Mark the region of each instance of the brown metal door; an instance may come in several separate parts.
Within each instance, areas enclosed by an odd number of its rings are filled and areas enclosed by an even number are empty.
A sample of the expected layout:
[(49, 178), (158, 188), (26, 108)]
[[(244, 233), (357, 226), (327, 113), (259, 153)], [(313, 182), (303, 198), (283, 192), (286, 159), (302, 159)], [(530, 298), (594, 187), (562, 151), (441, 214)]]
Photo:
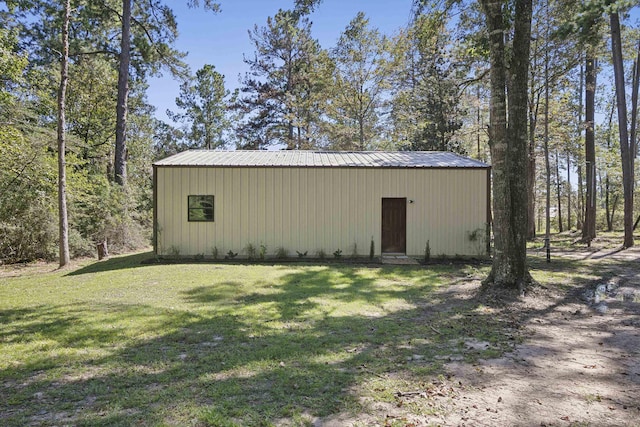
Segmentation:
[(406, 198), (382, 198), (382, 222), (381, 245), (381, 252), (406, 253)]

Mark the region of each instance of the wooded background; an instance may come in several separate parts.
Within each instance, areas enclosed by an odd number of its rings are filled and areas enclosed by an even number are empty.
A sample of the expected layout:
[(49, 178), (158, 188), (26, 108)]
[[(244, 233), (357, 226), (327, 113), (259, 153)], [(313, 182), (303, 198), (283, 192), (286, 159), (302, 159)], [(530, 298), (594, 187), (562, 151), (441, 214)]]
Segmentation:
[[(148, 245), (152, 228), (152, 161), (189, 148), (373, 150), (449, 150), (491, 163), (490, 131), (490, 41), (487, 20), (487, 1), (415, 1), (410, 24), (395, 34), (381, 34), (368, 21), (365, 12), (355, 15), (334, 46), (321, 46), (314, 36), (309, 13), (322, 2), (299, 0), (248, 31), (255, 51), (236, 53), (249, 67), (239, 89), (231, 93), (213, 64), (191, 71), (184, 62), (185, 54), (174, 49), (178, 28), (172, 9), (159, 0), (72, 0), (64, 3), (30, 0), (3, 2), (0, 18), (0, 263), (59, 258), (62, 266), (72, 257), (95, 254), (95, 244), (107, 240), (111, 251), (123, 251)], [(546, 0), (532, 1), (530, 52), (520, 52), (512, 48), (518, 1), (495, 1), (502, 16), (505, 64), (523, 54), (527, 60), (527, 166), (519, 173), (527, 175), (528, 238), (547, 231), (581, 230), (585, 241), (593, 240), (598, 230), (610, 230), (637, 223), (639, 208), (633, 200), (637, 131), (637, 60), (640, 50), (640, 27), (635, 2)], [(146, 99), (148, 78), (164, 71), (183, 82), (169, 123), (158, 120)], [(216, 3), (190, 4), (212, 10), (211, 20), (224, 19)], [(507, 86), (514, 84), (507, 66)]]

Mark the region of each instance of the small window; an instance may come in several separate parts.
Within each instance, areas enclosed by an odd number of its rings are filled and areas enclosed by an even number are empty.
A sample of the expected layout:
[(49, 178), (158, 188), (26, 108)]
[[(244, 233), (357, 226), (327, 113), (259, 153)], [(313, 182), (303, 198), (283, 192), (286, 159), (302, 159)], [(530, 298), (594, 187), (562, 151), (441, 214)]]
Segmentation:
[(214, 195), (188, 195), (188, 221), (214, 221)]

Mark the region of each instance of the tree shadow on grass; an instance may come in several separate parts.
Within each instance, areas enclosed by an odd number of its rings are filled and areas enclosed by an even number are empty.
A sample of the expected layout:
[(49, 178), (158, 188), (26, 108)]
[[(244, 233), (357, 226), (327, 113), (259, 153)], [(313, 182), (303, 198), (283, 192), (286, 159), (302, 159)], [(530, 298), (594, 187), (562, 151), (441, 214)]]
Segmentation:
[[(0, 344), (19, 340), (30, 349), (30, 359), (9, 361), (0, 376), (5, 386), (0, 389), (0, 425), (134, 425), (185, 424), (220, 425), (233, 420), (239, 425), (302, 424), (306, 421), (342, 413), (358, 414), (372, 411), (372, 402), (396, 403), (394, 394), (407, 384), (421, 384), (445, 371), (442, 356), (459, 354), (466, 365), (493, 353), (467, 349), (459, 343), (468, 339), (490, 342), (494, 350), (505, 351), (510, 338), (503, 321), (492, 311), (484, 311), (478, 299), (467, 300), (449, 291), (436, 294), (443, 277), (454, 276), (457, 268), (439, 267), (428, 270), (394, 268), (315, 267), (300, 268), (279, 278), (277, 282), (259, 282), (255, 290), (240, 289), (242, 284), (233, 281), (184, 289), (179, 298), (187, 305), (177, 309), (131, 303), (111, 304), (107, 307), (79, 304), (19, 309), (0, 313)], [(27, 334), (20, 336), (20, 326), (28, 326)]]
[(153, 252), (145, 252), (126, 255), (116, 256), (103, 260), (94, 262), (88, 265), (67, 273), (66, 276), (75, 276), (79, 275), (104, 272), (118, 270), (132, 269), (133, 268), (144, 267), (148, 261), (153, 259), (154, 255)]
[[(559, 401), (566, 400), (574, 410), (571, 416), (576, 424), (613, 425), (631, 425), (634, 415), (626, 409), (638, 409), (640, 370), (635, 356), (640, 350), (640, 342), (637, 327), (640, 323), (640, 304), (625, 300), (616, 291), (617, 285), (640, 290), (640, 284), (635, 277), (635, 261), (612, 258), (600, 263), (561, 258), (547, 264), (543, 258), (532, 258), (530, 263), (533, 273), (546, 278), (542, 288), (534, 286), (530, 289), (531, 295), (524, 299), (515, 296), (509, 306), (499, 299), (479, 298), (487, 305), (513, 317), (516, 323), (534, 331), (518, 348), (515, 357), (527, 367), (519, 371), (517, 364), (511, 372), (531, 372), (533, 380), (529, 386), (533, 396), (546, 397), (535, 387), (555, 387), (555, 395)], [(553, 405), (553, 398), (546, 402), (533, 404), (523, 399), (513, 413), (530, 414), (530, 418), (522, 418), (522, 424), (538, 425), (542, 421), (535, 417), (537, 404)], [(594, 299), (596, 288), (601, 285), (613, 285), (613, 291), (601, 296), (609, 310), (601, 311), (602, 305)], [(589, 403), (591, 414), (579, 411), (589, 397), (589, 392), (598, 399)], [(499, 377), (494, 384), (485, 377), (480, 383), (489, 390), (503, 379)], [(539, 383), (546, 373), (550, 376), (548, 384)], [(526, 396), (526, 389), (521, 386), (520, 393)], [(544, 273), (553, 273), (550, 280)], [(571, 384), (568, 391), (565, 384)]]
[[(39, 341), (48, 342), (49, 349), (33, 350), (30, 360), (13, 360), (1, 375), (6, 385), (0, 392), (0, 422), (5, 425), (44, 424), (102, 425), (151, 425), (193, 422), (216, 425), (217, 420), (235, 420), (241, 425), (267, 425), (325, 416), (342, 412), (358, 413), (369, 409), (354, 388), (369, 389), (371, 383), (390, 381), (372, 392), (393, 401), (390, 375), (400, 372), (415, 377), (438, 372), (442, 365), (433, 358), (448, 342), (423, 325), (429, 314), (425, 300), (438, 284), (434, 280), (421, 281), (410, 271), (401, 279), (383, 268), (378, 274), (363, 274), (346, 266), (335, 271), (331, 268), (311, 268), (285, 275), (267, 294), (253, 292), (233, 298), (234, 282), (185, 290), (182, 297), (190, 305), (187, 309), (173, 310), (134, 304), (113, 304), (102, 310), (81, 304), (40, 307), (1, 315), (12, 323), (29, 323), (31, 334), (22, 338), (26, 346), (37, 346)], [(2, 333), (18, 337), (18, 328), (3, 328)], [(406, 358), (419, 353), (425, 357), (413, 363)], [(342, 304), (356, 304), (341, 311)], [(49, 323), (54, 316), (57, 320), (55, 327)]]
[[(73, 276), (142, 267), (150, 265), (197, 264), (204, 264), (221, 267), (227, 265), (264, 266), (269, 266), (286, 268), (305, 267), (350, 268), (376, 269), (381, 268), (381, 264), (368, 261), (346, 259), (340, 263), (333, 260), (305, 260), (301, 261), (291, 258), (284, 260), (270, 259), (263, 261), (250, 261), (246, 259), (220, 260), (204, 259), (184, 257), (176, 259), (164, 258), (157, 258), (152, 251), (116, 256), (89, 264), (66, 274), (66, 276)], [(419, 272), (423, 270), (422, 266), (385, 267), (388, 274), (397, 271), (410, 271)]]

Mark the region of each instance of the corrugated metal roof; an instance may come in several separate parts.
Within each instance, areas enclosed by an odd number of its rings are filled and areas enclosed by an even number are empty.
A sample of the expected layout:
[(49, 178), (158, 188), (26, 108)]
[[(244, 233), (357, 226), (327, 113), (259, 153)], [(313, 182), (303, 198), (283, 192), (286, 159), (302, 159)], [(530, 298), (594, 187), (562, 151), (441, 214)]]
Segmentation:
[(189, 150), (166, 158), (155, 163), (158, 166), (189, 166), (202, 167), (206, 166), (229, 167), (351, 167), (410, 168), (486, 168), (490, 166), (479, 161), (448, 152), (420, 151), (380, 151), (358, 152), (334, 151), (310, 151), (294, 150), (272, 151), (241, 150), (237, 151), (201, 150)]

